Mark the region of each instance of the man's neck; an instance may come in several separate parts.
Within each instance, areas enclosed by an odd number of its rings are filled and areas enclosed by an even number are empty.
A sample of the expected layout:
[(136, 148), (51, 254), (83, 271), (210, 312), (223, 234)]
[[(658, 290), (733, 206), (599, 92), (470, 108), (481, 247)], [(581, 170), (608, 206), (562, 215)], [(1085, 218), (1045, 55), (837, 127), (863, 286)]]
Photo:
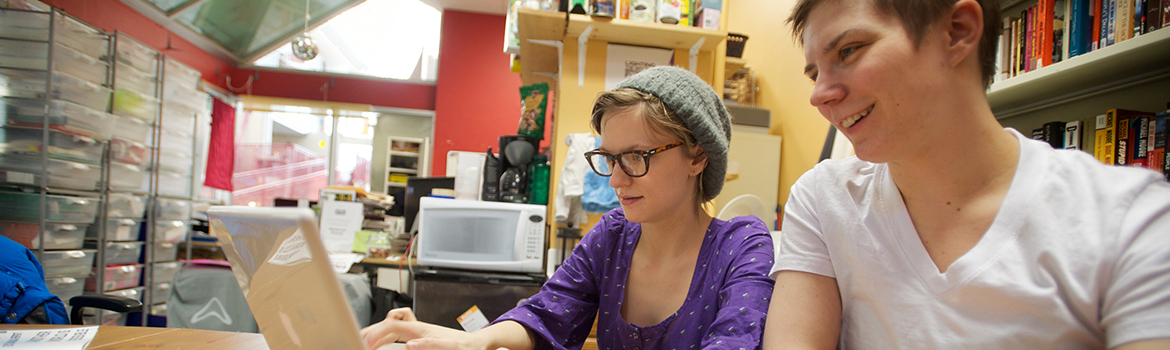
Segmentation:
[(950, 110), (967, 113), (948, 117), (946, 122), (938, 124), (937, 132), (923, 133), (934, 139), (928, 145), (901, 159), (889, 162), (891, 176), (904, 197), (934, 201), (961, 201), (999, 191), (1006, 191), (1015, 172), (1019, 157), (1019, 142), (995, 120), (985, 100), (978, 100), (968, 106), (956, 105)]

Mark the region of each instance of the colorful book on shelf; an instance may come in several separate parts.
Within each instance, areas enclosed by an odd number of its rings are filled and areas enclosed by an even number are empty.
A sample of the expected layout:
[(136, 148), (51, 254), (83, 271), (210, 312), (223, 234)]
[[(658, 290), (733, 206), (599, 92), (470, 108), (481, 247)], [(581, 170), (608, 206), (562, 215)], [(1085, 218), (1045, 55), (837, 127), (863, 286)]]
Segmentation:
[(1069, 39), (1069, 13), (1071, 9), (1071, 2), (1075, 0), (1056, 0), (1055, 4), (1056, 8), (1053, 19), (1053, 28), (1054, 32), (1052, 46), (1053, 46), (1052, 57), (1052, 63), (1060, 62), (1070, 57), (1067, 43)]
[(1064, 147), (1065, 122), (1061, 121), (1054, 121), (1043, 124), (1041, 128), (1042, 130), (1042, 139), (1046, 142), (1054, 149), (1063, 149)]
[(1134, 0), (1115, 0), (1116, 2), (1114, 36), (1114, 44), (1119, 43), (1132, 38), (1133, 32), (1133, 16)]
[(1075, 57), (1087, 52), (1091, 44), (1091, 36), (1087, 35), (1090, 31), (1085, 28), (1090, 26), (1091, 14), (1089, 10), (1091, 0), (1072, 0), (1071, 8), (1068, 16), (1069, 26), (1069, 32), (1067, 45), (1069, 49), (1069, 57)]
[(1099, 49), (1099, 41), (1101, 38), (1102, 31), (1101, 27), (1102, 9), (1101, 4), (1103, 0), (1091, 0), (1090, 8), (1091, 14), (1092, 29), (1089, 52)]
[(1095, 155), (1096, 120), (1096, 116), (1091, 116), (1082, 120), (1081, 128), (1080, 145), (1079, 149)]
[(1035, 25), (1036, 11), (1037, 5), (1032, 5), (1026, 9), (1023, 17), (1025, 18), (1024, 23), (1025, 32), (1024, 59), (1022, 72), (1029, 72), (1034, 69), (1035, 47), (1036, 37), (1035, 32), (1036, 30)]
[(1064, 124), (1063, 143), (1063, 149), (1080, 149), (1081, 145), (1082, 125), (1082, 120), (1074, 120)]
[[(1147, 168), (1158, 172), (1162, 174), (1164, 167), (1165, 153), (1165, 121), (1164, 114), (1160, 113), (1155, 115), (1150, 116), (1149, 131), (1150, 141), (1147, 156)], [(1161, 123), (1161, 128), (1158, 127), (1159, 123)]]
[(1102, 23), (1101, 21), (1102, 29), (1100, 47), (1103, 48), (1113, 44), (1114, 42), (1114, 24), (1115, 26), (1114, 18), (1116, 7), (1116, 0), (1102, 0)]
[(1036, 26), (1037, 54), (1034, 69), (1048, 66), (1053, 63), (1053, 48), (1054, 32), (1055, 0), (1038, 0), (1036, 12)]
[(1105, 164), (1112, 165), (1115, 163), (1114, 154), (1116, 137), (1115, 132), (1115, 115), (1111, 113), (1096, 116), (1096, 134), (1094, 148), (1094, 156)]
[(1130, 166), (1139, 167), (1146, 167), (1148, 158), (1149, 149), (1151, 145), (1149, 132), (1150, 116), (1146, 115), (1141, 115), (1131, 119), (1131, 133), (1132, 146)]
[(1026, 12), (1021, 13), (1021, 17), (1016, 20), (1015, 31), (1017, 36), (1015, 41), (1016, 45), (1014, 56), (1014, 72), (1013, 77), (1018, 76), (1026, 71), (1024, 66), (1027, 41), (1026, 40)]
[(1044, 141), (1044, 128), (1042, 127), (1040, 128), (1036, 128), (1031, 131), (1031, 139), (1035, 140)]
[(1170, 0), (1162, 0), (1161, 7), (1162, 10), (1161, 15), (1162, 21), (1161, 28), (1170, 27)]
[(1107, 115), (1112, 115), (1116, 128), (1114, 134), (1116, 138), (1114, 142), (1114, 165), (1122, 165), (1127, 166), (1131, 165), (1131, 161), (1134, 154), (1134, 144), (1136, 140), (1133, 137), (1133, 132), (1130, 130), (1132, 126), (1132, 120), (1143, 115), (1148, 115), (1151, 113), (1138, 111), (1121, 109), (1111, 109), (1107, 111)]
[(1144, 31), (1147, 33), (1152, 32), (1161, 28), (1163, 21), (1162, 6), (1168, 2), (1165, 0), (1148, 0), (1145, 2), (1146, 6), (1144, 12), (1146, 18)]
[(1155, 151), (1160, 161), (1156, 162), (1161, 168), (1153, 168), (1160, 172), (1170, 181), (1170, 152), (1167, 152), (1167, 147), (1170, 146), (1170, 132), (1167, 131), (1170, 115), (1170, 110), (1160, 112), (1156, 114), (1155, 138)]

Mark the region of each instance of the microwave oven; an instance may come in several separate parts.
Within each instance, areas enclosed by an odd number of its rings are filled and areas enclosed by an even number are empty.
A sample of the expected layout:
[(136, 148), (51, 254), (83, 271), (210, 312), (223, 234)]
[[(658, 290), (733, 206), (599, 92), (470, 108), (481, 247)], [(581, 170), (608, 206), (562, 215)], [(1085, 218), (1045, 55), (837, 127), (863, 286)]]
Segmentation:
[(474, 270), (527, 273), (541, 273), (544, 267), (543, 261), (545, 245), (546, 206), (538, 205), (425, 197), (419, 199), (418, 223), (417, 262), (421, 266), (456, 268)]

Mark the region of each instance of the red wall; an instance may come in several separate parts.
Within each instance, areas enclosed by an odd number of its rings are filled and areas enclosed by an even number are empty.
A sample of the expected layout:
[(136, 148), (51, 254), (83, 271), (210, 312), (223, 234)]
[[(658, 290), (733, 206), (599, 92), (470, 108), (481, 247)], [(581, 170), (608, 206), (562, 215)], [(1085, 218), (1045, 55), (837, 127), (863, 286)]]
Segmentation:
[(498, 153), (498, 136), (517, 133), (520, 111), (519, 74), (511, 72), (509, 66), (510, 56), (502, 51), (505, 16), (448, 10), (443, 13), (438, 74), (435, 101), (435, 133), (432, 176), (444, 176), (446, 167), (446, 155), (449, 150), (484, 152), (490, 146)]
[[(324, 100), (327, 94), (321, 90), (322, 85), (330, 83), (329, 76), (278, 71), (244, 69), (239, 68), (204, 51), (118, 0), (41, 0), (46, 4), (58, 8), (75, 17), (108, 32), (121, 31), (175, 59), (202, 72), (203, 79), (227, 90), (226, 77), (231, 75), (233, 87), (241, 87), (251, 75), (254, 79), (250, 93), (255, 95), (312, 100)], [(435, 109), (435, 86), (428, 84), (418, 84), (372, 79), (345, 77), (336, 77), (328, 91), (328, 100), (393, 107), (431, 110)], [(170, 37), (170, 49), (166, 44)], [(242, 96), (246, 92), (236, 92)]]

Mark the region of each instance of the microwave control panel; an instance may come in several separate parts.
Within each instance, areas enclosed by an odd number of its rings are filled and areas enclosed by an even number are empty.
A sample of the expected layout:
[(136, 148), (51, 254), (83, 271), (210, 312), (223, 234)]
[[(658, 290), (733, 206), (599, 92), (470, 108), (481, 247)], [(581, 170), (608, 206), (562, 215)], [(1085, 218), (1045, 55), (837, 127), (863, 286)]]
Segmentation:
[(528, 226), (527, 238), (526, 240), (525, 259), (542, 259), (541, 253), (544, 243), (543, 216), (534, 214), (527, 218), (533, 223)]

